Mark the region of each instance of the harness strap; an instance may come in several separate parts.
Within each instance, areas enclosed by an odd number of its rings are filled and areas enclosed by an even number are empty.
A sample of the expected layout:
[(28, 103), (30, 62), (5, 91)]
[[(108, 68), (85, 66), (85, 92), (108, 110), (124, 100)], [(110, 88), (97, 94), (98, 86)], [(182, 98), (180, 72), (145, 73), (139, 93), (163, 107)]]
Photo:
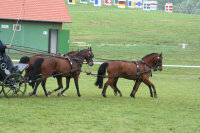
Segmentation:
[[(145, 70), (141, 72), (140, 70), (140, 66), (138, 62), (138, 61), (133, 61), (136, 65), (137, 69), (137, 71), (136, 75), (138, 76), (142, 74), (152, 72), (151, 69), (152, 67), (146, 63), (142, 60), (143, 61), (139, 61), (140, 62), (143, 64), (144, 69)], [(151, 70), (146, 70), (145, 64), (146, 65), (151, 68), (149, 69)]]
[(144, 68), (144, 71), (146, 71), (146, 68), (144, 63), (142, 62), (141, 62)]
[(135, 75), (139, 76), (140, 74), (140, 67), (138, 62), (136, 61), (132, 61), (136, 64), (137, 70), (137, 74)]
[(64, 58), (67, 59), (69, 62), (72, 70), (72, 64), (73, 64), (70, 58), (66, 57), (68, 58)]
[(69, 61), (71, 68), (70, 73), (72, 73), (76, 71), (81, 71), (81, 65), (78, 60), (74, 60), (77, 64), (78, 68), (77, 69), (73, 69), (73, 63), (71, 59), (67, 57), (66, 59)]
[(120, 65), (120, 61), (118, 66), (119, 70), (119, 78), (121, 76), (121, 72)]

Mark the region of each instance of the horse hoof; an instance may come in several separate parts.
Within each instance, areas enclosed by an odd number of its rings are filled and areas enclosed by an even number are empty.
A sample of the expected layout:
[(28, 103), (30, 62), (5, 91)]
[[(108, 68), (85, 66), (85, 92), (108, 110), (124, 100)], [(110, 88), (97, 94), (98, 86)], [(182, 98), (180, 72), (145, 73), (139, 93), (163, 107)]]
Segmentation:
[(120, 97), (122, 97), (122, 94), (120, 94)]
[(105, 99), (106, 97), (106, 95), (102, 93), (102, 95)]
[(118, 93), (114, 92), (114, 95), (117, 96), (117, 94)]
[(131, 97), (134, 98), (135, 98), (135, 95), (134, 94), (130, 94)]
[(50, 98), (50, 95), (47, 95), (48, 98)]
[(61, 96), (61, 93), (58, 93), (57, 96)]
[(49, 90), (48, 95), (51, 95), (53, 93), (50, 91)]
[(154, 93), (154, 97), (157, 98), (157, 95), (155, 91)]
[(33, 94), (34, 93), (29, 93), (29, 96), (32, 96)]
[(63, 93), (62, 96), (67, 96), (67, 95)]
[(83, 96), (79, 95), (77, 96), (81, 98)]

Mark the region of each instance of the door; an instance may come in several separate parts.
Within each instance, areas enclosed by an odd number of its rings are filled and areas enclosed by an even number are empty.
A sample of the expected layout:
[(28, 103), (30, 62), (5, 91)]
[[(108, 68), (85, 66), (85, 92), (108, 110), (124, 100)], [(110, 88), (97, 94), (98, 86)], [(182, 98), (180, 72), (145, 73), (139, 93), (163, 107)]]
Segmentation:
[(69, 52), (69, 41), (70, 31), (68, 30), (59, 30), (59, 42), (58, 40), (59, 44), (58, 47), (58, 51), (60, 54), (64, 54), (68, 52)]
[(49, 31), (49, 48), (48, 52), (53, 53), (57, 54), (55, 53), (57, 53), (58, 39), (58, 30), (56, 29), (52, 29), (50, 30)]

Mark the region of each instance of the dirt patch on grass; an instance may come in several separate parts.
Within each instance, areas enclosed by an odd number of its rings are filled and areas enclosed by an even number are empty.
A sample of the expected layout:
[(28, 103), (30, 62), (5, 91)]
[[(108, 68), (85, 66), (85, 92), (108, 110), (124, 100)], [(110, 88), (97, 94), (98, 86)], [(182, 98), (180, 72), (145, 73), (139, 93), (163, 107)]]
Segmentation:
[(118, 47), (132, 47), (137, 45), (135, 44), (100, 44), (97, 46), (110, 46), (113, 47), (111, 46)]
[(74, 45), (82, 47), (89, 46), (91, 46), (85, 42), (73, 42)]

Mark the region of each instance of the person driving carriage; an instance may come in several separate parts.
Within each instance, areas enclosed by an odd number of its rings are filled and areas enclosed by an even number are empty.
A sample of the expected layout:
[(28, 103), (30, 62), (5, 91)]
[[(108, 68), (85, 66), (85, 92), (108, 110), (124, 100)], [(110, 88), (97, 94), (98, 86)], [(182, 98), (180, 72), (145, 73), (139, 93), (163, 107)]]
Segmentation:
[(11, 45), (4, 45), (0, 39), (0, 61), (2, 61), (6, 63), (7, 67), (7, 68), (10, 72), (11, 73), (15, 72), (15, 70), (16, 72), (18, 68), (16, 67), (14, 67), (14, 65), (10, 57), (6, 54), (5, 49), (11, 49)]

